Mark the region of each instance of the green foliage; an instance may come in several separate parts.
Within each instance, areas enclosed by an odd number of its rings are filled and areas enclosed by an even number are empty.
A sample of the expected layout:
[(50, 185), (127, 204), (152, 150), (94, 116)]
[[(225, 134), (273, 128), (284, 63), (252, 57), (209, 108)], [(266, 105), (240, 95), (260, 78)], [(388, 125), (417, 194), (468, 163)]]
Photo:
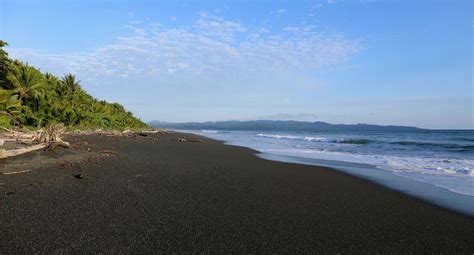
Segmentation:
[(74, 75), (68, 74), (61, 78), (55, 76), (49, 73), (42, 73), (37, 69), (27, 64), (17, 60), (12, 61), (2, 47), (9, 45), (0, 39), (0, 126), (24, 126), (38, 128), (54, 123), (63, 122), (67, 127), (84, 129), (93, 128), (112, 129), (143, 128), (147, 125), (136, 118), (122, 106), (116, 103), (108, 103), (103, 100), (99, 101), (84, 91)]
[(5, 42), (1, 40), (0, 41), (0, 86), (1, 86), (5, 79), (8, 72), (10, 59), (8, 57), (8, 53), (2, 48), (9, 45)]

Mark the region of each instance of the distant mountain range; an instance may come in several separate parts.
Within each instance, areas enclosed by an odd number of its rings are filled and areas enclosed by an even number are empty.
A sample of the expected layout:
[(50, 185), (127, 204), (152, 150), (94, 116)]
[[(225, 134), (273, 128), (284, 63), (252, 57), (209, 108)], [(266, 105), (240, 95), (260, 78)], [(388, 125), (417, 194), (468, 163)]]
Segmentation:
[(401, 132), (422, 131), (423, 129), (414, 127), (398, 126), (387, 126), (364, 124), (357, 124), (353, 125), (343, 124), (331, 124), (319, 121), (314, 122), (298, 121), (287, 121), (265, 120), (255, 120), (253, 121), (228, 121), (206, 122), (200, 122), (172, 123), (157, 121), (152, 121), (148, 123), (151, 126), (171, 129), (192, 130), (244, 130), (267, 131), (304, 131), (308, 132), (329, 131), (397, 131)]

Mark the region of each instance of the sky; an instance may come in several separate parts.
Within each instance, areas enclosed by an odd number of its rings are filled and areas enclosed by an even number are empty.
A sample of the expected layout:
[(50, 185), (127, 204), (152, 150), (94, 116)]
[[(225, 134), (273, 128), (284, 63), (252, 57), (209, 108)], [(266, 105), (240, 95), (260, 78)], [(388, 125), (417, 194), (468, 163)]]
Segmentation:
[(144, 121), (158, 120), (171, 122), (266, 119), (320, 121), (349, 124), (364, 123), (387, 125), (402, 125), (441, 129), (474, 129), (473, 52), (473, 1), (404, 0), (392, 1), (377, 0), (257, 1), (193, 1), (49, 0), (1, 0), (0, 5), (0, 38), (10, 43), (7, 50), (12, 58), (17, 58), (57, 75), (76, 74), (83, 87), (95, 97), (122, 104)]

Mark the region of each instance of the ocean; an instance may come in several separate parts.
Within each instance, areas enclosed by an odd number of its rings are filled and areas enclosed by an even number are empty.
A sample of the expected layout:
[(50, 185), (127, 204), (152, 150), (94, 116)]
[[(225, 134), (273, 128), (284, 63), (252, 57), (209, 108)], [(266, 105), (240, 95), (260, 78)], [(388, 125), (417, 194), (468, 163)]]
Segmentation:
[(327, 166), (374, 181), (378, 183), (432, 202), (439, 205), (474, 215), (474, 130), (458, 131), (446, 130), (406, 132), (349, 131), (307, 132), (250, 131), (196, 130), (179, 130), (201, 135), (235, 145), (247, 147), (260, 152), (259, 156), (263, 158), (282, 161)]

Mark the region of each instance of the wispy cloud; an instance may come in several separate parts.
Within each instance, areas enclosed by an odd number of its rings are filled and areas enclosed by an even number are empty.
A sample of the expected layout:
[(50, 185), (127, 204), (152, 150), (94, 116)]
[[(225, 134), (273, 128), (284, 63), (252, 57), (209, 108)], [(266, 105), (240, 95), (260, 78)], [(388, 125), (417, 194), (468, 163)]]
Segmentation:
[(276, 11), (276, 13), (281, 14), (287, 13), (286, 12), (286, 10), (284, 9), (280, 9)]
[(201, 13), (200, 18), (196, 20), (194, 24), (195, 32), (198, 34), (219, 40), (225, 41), (227, 42), (232, 41), (237, 33), (241, 33), (246, 32), (247, 29), (241, 24), (238, 22), (228, 21), (220, 17), (215, 16), (205, 13)]
[(276, 9), (278, 10), (271, 11), (270, 14), (276, 16), (281, 16), (286, 14), (287, 12), (287, 10), (285, 9)]
[(361, 47), (358, 41), (349, 39), (340, 34), (318, 31), (315, 26), (288, 26), (276, 33), (271, 33), (264, 28), (248, 28), (242, 23), (207, 14), (202, 12), (191, 25), (176, 27), (168, 27), (158, 23), (131, 23), (125, 26), (130, 30), (129, 34), (116, 38), (115, 42), (89, 52), (63, 53), (53, 53), (37, 51), (32, 49), (10, 49), (12, 56), (27, 61), (46, 70), (59, 74), (70, 72), (76, 73), (84, 81), (109, 77), (121, 77), (125, 79), (135, 76), (160, 77), (158, 78), (174, 77), (178, 74), (191, 80), (199, 81), (203, 78), (210, 80), (225, 77), (257, 76), (264, 77), (269, 74), (291, 70), (314, 70), (324, 66), (334, 65), (345, 61), (351, 56), (359, 51)]

